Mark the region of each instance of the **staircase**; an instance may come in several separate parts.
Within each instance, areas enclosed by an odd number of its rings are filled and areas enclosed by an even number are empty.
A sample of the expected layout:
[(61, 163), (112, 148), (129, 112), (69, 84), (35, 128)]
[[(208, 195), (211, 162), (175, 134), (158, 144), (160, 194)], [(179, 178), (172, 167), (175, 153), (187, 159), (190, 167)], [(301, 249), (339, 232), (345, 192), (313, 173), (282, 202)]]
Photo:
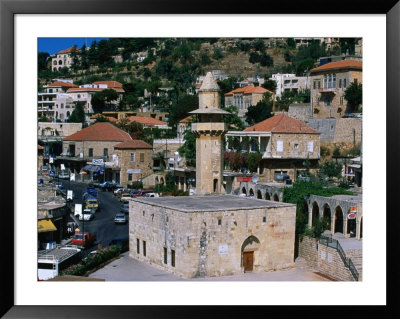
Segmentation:
[(362, 281), (362, 250), (360, 249), (346, 249), (345, 252), (347, 258), (350, 258), (358, 272), (359, 276), (359, 281)]

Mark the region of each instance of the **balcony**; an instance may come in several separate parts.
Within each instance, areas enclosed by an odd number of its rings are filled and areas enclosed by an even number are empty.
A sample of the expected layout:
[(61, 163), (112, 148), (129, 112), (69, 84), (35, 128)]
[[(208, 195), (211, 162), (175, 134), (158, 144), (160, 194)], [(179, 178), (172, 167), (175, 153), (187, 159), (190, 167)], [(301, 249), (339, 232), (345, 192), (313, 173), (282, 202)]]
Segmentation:
[(336, 89), (335, 87), (333, 88), (320, 88), (319, 91), (321, 93), (333, 93), (335, 94)]

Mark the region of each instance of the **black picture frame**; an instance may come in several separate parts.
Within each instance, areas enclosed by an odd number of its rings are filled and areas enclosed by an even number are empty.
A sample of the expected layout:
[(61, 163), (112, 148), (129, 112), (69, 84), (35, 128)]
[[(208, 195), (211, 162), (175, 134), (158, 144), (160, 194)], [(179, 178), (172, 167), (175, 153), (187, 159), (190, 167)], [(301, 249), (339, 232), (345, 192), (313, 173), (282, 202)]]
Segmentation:
[[(394, 235), (398, 217), (395, 200), (397, 175), (396, 164), (400, 162), (398, 148), (399, 124), (400, 86), (399, 75), (400, 5), (397, 0), (387, 1), (347, 1), (339, 0), (328, 4), (321, 1), (260, 2), (235, 4), (231, 2), (202, 1), (201, 3), (184, 1), (140, 0), (135, 1), (121, 0), (55, 0), (51, 1), (35, 0), (0, 0), (0, 114), (1, 150), (8, 154), (0, 157), (3, 181), (6, 182), (1, 192), (1, 203), (2, 221), (5, 226), (0, 233), (2, 238), (1, 275), (0, 283), (1, 295), (0, 315), (6, 318), (121, 318), (151, 318), (174, 317), (191, 318), (216, 316), (220, 317), (235, 316), (247, 316), (259, 309), (244, 307), (206, 306), (33, 306), (15, 305), (14, 270), (14, 200), (15, 185), (14, 178), (15, 163), (14, 148), (14, 124), (17, 120), (14, 115), (14, 18), (16, 14), (162, 14), (324, 14), (385, 14), (387, 19), (387, 63), (386, 67), (387, 75), (387, 123), (386, 185), (387, 189), (386, 204), (386, 212), (387, 222), (387, 306), (365, 306), (348, 307), (344, 306), (318, 306), (314, 308), (295, 306), (284, 307), (272, 306), (261, 310), (266, 316), (279, 315), (309, 316), (312, 314), (331, 317), (353, 317), (367, 314), (372, 316), (393, 317), (398, 313), (396, 288), (399, 281), (395, 274), (395, 261), (398, 241)], [(347, 296), (344, 290), (342, 296), (335, 296), (340, 304), (340, 298)], [(314, 293), (328, 293), (322, 290)]]

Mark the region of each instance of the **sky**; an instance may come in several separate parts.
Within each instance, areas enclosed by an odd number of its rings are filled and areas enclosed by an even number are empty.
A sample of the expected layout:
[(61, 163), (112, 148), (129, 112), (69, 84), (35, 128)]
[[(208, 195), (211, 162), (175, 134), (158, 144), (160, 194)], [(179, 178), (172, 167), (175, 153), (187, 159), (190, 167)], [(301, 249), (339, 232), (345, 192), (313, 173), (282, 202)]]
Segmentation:
[(69, 38), (65, 37), (63, 38), (38, 38), (38, 52), (47, 52), (52, 55), (60, 51), (71, 47), (75, 44), (79, 50), (86, 41), (88, 47), (94, 41), (98, 41), (109, 38)]

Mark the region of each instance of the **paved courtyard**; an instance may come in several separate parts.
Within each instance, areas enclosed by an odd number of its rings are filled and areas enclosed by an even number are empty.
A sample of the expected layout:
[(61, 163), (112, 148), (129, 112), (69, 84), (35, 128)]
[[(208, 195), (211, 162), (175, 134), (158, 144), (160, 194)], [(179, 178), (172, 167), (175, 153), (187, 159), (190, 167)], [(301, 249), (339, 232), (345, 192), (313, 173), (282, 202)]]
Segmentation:
[(185, 279), (142, 262), (129, 257), (128, 252), (124, 252), (120, 258), (112, 262), (88, 276), (92, 278), (104, 279), (106, 281), (330, 281), (330, 279), (322, 276), (308, 269), (303, 261), (296, 261), (295, 268), (288, 270), (266, 272), (264, 273), (245, 273), (240, 275), (217, 277), (212, 277)]

